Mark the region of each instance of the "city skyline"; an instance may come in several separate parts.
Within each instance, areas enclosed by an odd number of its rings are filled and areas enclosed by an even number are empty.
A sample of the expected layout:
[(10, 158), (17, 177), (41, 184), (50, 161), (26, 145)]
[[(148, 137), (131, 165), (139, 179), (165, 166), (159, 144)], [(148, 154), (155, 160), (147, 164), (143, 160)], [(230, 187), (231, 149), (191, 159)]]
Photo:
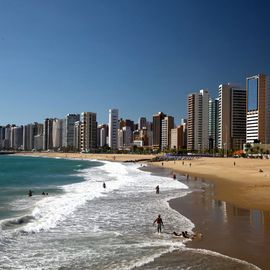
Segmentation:
[[(0, 124), (27, 124), (35, 121), (41, 122), (48, 117), (60, 118), (69, 112), (76, 113), (89, 110), (97, 112), (99, 124), (108, 122), (107, 111), (111, 108), (118, 108), (123, 118), (139, 119), (141, 110), (149, 120), (155, 112), (163, 111), (176, 117), (176, 122), (180, 122), (180, 117), (187, 117), (186, 99), (189, 93), (207, 89), (212, 97), (217, 96), (218, 86), (229, 82), (238, 83), (244, 89), (246, 77), (261, 73), (270, 74), (270, 56), (268, 50), (270, 44), (268, 8), (268, 2), (243, 1), (218, 3), (208, 1), (183, 3), (179, 1), (114, 1), (80, 1), (76, 4), (72, 1), (48, 1), (44, 2), (28, 1), (10, 1), (1, 3), (0, 16), (0, 87), (1, 93)], [(251, 12), (253, 16), (245, 16)]]

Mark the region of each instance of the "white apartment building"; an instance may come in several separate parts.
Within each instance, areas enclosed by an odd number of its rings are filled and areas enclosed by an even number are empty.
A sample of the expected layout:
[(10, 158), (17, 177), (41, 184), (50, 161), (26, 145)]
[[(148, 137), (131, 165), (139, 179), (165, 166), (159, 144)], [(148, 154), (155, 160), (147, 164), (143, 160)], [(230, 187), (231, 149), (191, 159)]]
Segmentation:
[(263, 144), (270, 144), (270, 78), (263, 74), (259, 74), (254, 76), (246, 78), (247, 105), (247, 111), (246, 118), (247, 128), (246, 132), (247, 142), (253, 143), (252, 139), (256, 140)]
[(246, 142), (249, 143), (254, 143), (254, 141), (259, 140), (258, 127), (258, 110), (253, 110), (255, 111), (251, 111), (247, 112), (247, 119), (246, 136)]
[(170, 147), (171, 143), (171, 129), (175, 128), (174, 127), (174, 118), (171, 116), (166, 116), (161, 122), (161, 130), (162, 128), (161, 135), (161, 148), (162, 150), (167, 149)]
[(201, 151), (209, 148), (209, 135), (208, 131), (209, 115), (209, 95), (208, 90), (203, 89), (196, 93), (190, 94), (188, 97), (188, 113), (187, 130), (188, 128), (187, 149), (190, 150), (197, 150)]

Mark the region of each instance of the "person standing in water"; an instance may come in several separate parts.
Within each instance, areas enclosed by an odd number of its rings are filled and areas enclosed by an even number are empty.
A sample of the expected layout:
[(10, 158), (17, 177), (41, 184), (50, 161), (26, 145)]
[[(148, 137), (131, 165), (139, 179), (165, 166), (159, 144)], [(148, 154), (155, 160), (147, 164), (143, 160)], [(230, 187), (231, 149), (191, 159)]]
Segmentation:
[(31, 197), (33, 192), (31, 191), (33, 190), (29, 190), (28, 195), (30, 197)]
[(106, 186), (105, 182), (103, 182), (103, 183), (103, 187), (105, 190)]
[(160, 185), (156, 186), (156, 194), (159, 194), (159, 186)]
[(160, 213), (153, 223), (153, 226), (156, 222), (157, 224), (157, 232), (160, 233), (161, 233), (161, 226), (163, 226), (164, 227), (162, 219), (160, 215)]

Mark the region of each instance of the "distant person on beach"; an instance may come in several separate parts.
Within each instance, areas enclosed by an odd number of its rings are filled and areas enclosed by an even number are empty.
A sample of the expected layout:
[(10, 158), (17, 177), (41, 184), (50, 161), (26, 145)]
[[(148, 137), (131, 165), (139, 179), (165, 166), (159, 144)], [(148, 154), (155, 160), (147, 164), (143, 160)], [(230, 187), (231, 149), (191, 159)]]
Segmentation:
[(184, 165), (184, 161), (182, 161), (182, 165)]
[(176, 179), (176, 174), (173, 174), (173, 179)]
[(191, 163), (189, 165), (191, 168)]
[(235, 161), (234, 163), (234, 167), (236, 165)]
[(161, 165), (162, 163), (162, 167), (164, 165), (162, 161)]
[(28, 195), (30, 198), (33, 194), (34, 193), (30, 190), (29, 189)]
[(156, 222), (157, 224), (157, 232), (160, 233), (161, 233), (161, 226), (163, 226), (164, 227), (162, 219), (160, 215), (160, 213), (153, 223), (153, 226)]
[(103, 187), (105, 190), (106, 186), (105, 182), (103, 182), (103, 183)]
[(156, 186), (155, 190), (156, 188), (156, 194), (159, 194), (159, 186), (160, 185)]

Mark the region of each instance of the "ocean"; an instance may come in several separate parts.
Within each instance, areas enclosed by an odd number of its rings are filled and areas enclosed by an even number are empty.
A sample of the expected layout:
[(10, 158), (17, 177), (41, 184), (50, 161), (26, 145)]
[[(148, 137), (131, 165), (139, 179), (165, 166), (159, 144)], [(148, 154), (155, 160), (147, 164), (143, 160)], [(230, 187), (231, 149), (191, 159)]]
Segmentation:
[[(169, 207), (168, 200), (183, 196), (192, 191), (189, 187), (180, 181), (172, 180), (172, 178), (156, 175), (140, 170), (140, 164), (133, 164), (112, 162), (12, 156), (0, 156), (0, 269), (136, 269), (259, 269), (254, 266), (245, 262), (218, 254), (210, 251), (186, 248), (184, 240), (172, 236), (172, 232), (193, 231), (195, 225), (187, 218)], [(173, 265), (173, 258), (165, 264), (151, 266), (150, 262), (164, 254), (179, 249), (183, 255), (183, 260)], [(164, 230), (162, 234), (158, 234), (153, 222), (160, 213), (164, 223)], [(160, 185), (160, 194), (155, 193), (156, 185)], [(33, 190), (33, 197), (28, 196), (28, 190)], [(105, 181), (107, 188), (102, 188)], [(42, 196), (42, 192), (49, 193)]]

